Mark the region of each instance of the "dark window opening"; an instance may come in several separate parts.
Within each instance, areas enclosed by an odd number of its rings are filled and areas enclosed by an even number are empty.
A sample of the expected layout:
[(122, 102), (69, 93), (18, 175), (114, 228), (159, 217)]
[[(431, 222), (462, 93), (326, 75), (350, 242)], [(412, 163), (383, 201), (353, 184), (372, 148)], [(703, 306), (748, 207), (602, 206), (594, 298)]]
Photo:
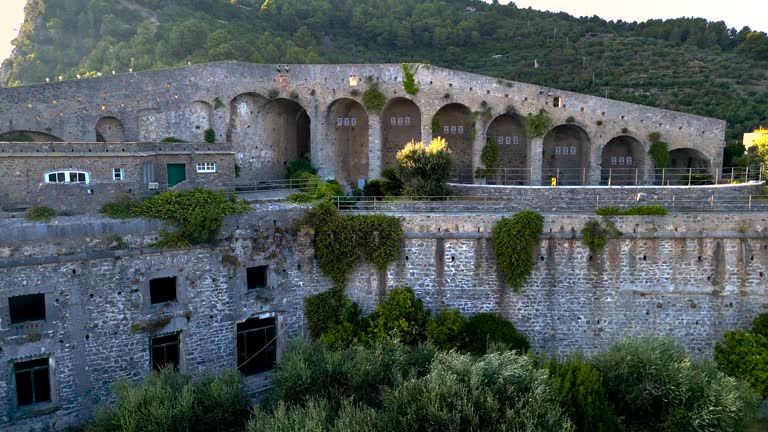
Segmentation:
[(237, 325), (237, 362), (238, 368), (244, 375), (248, 376), (271, 370), (274, 366), (276, 361), (276, 322), (275, 318), (267, 318), (265, 319), (253, 318)]
[(8, 298), (10, 313), (10, 318), (11, 324), (19, 324), (32, 321), (43, 321), (46, 319), (45, 302), (45, 294), (33, 294), (11, 297)]
[(40, 359), (16, 363), (14, 367), (16, 385), (17, 403), (17, 407), (22, 407), (40, 403), (51, 402), (51, 394), (49, 370), (49, 358)]
[(267, 274), (268, 266), (257, 266), (253, 267), (247, 268), (247, 289), (259, 289), (267, 287)]
[(151, 350), (152, 370), (159, 370), (163, 368), (171, 367), (177, 371), (179, 366), (180, 349), (179, 334), (178, 333), (172, 335), (152, 338), (151, 343)]
[(162, 278), (151, 279), (149, 285), (150, 291), (150, 298), (151, 304), (156, 304), (174, 301), (177, 299), (176, 288), (176, 277), (166, 277)]

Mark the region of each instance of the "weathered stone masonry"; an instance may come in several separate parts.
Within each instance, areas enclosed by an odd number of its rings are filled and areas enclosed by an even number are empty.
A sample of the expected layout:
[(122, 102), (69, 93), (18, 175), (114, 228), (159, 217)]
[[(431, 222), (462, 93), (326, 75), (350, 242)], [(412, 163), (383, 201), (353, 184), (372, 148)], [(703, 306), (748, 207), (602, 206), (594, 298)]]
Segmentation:
[[(165, 314), (173, 317), (158, 334), (181, 332), (181, 369), (190, 373), (236, 367), (235, 331), (237, 324), (255, 316), (277, 316), (279, 350), (284, 350), (289, 339), (307, 334), (302, 309), (305, 296), (328, 289), (331, 285), (317, 270), (310, 235), (294, 231), (293, 224), (304, 212), (291, 204), (270, 209), (262, 204), (257, 212), (229, 219), (220, 246), (175, 250), (142, 249), (155, 240), (162, 224), (151, 221), (110, 221), (98, 218), (60, 218), (46, 225), (11, 219), (0, 222), (0, 231), (14, 234), (0, 237), (0, 362), (5, 365), (0, 376), (0, 431), (28, 431), (36, 427), (72, 424), (87, 417), (97, 402), (108, 399), (110, 383), (121, 376), (137, 380), (151, 369), (148, 333), (131, 331), (131, 325)], [(369, 311), (395, 285), (412, 285), (429, 308), (456, 307), (466, 314), (493, 310), (512, 320), (539, 352), (562, 353), (581, 350), (589, 355), (630, 334), (672, 334), (696, 356), (711, 357), (713, 345), (725, 330), (747, 327), (758, 313), (768, 311), (768, 242), (766, 238), (768, 214), (727, 216), (695, 215), (616, 218), (617, 225), (626, 235), (610, 241), (605, 251), (593, 254), (582, 245), (577, 234), (591, 215), (547, 214), (544, 236), (535, 254), (537, 264), (526, 286), (518, 294), (504, 285), (497, 269), (489, 233), (500, 216), (469, 214), (403, 215), (407, 236), (400, 259), (381, 274), (366, 265), (354, 270), (347, 293)], [(54, 403), (34, 412), (15, 409), (14, 362), (41, 357), (51, 357)], [(29, 337), (29, 330), (8, 324), (8, 296), (45, 292), (47, 321), (37, 324), (38, 337)], [(180, 289), (179, 301), (157, 308), (148, 304), (147, 280), (161, 276), (177, 276)], [(252, 292), (245, 289), (245, 267), (269, 265), (269, 288)], [(265, 385), (260, 376), (247, 379), (252, 392)]]

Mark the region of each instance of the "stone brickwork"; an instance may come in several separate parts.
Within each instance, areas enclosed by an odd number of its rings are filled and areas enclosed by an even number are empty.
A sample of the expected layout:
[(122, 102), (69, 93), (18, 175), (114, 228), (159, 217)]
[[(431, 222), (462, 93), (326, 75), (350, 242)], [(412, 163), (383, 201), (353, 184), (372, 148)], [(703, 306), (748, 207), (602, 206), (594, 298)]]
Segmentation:
[[(513, 114), (523, 120), (545, 108), (553, 122), (546, 136), (520, 141), (527, 149), (509, 147), (513, 155), (502, 154), (499, 161), (519, 169), (523, 159), (528, 181), (538, 185), (547, 170), (556, 166), (544, 159), (544, 142), (557, 149), (557, 127), (564, 126), (579, 137), (578, 155), (572, 167), (585, 171), (580, 180), (587, 184), (599, 184), (604, 146), (618, 135), (636, 139), (646, 154), (650, 144), (648, 135), (657, 131), (672, 150), (692, 148), (696, 167), (721, 168), (725, 129), (724, 121), (446, 69), (427, 65), (416, 65), (416, 80), (421, 90), (415, 95), (407, 95), (402, 86), (403, 72), (400, 64), (338, 65), (266, 65), (226, 62), (13, 88), (0, 89), (0, 135), (10, 133), (68, 141), (94, 141), (97, 136), (128, 141), (159, 141), (168, 136), (200, 143), (206, 129), (213, 128), (217, 142), (226, 144), (242, 168), (243, 180), (263, 180), (283, 177), (285, 163), (308, 154), (323, 176), (355, 181), (363, 174), (376, 179), (383, 168), (392, 163), (395, 151), (411, 139), (431, 140), (436, 117), (463, 127), (463, 135), (449, 129), (447, 139), (456, 146), (460, 164), (469, 179), (480, 165), (480, 157), (491, 123), (499, 116)], [(354, 132), (336, 126), (339, 116), (334, 113), (341, 100), (360, 109), (364, 90), (375, 84), (390, 102), (380, 114), (371, 112), (349, 115), (367, 122), (367, 133), (363, 124)], [(446, 107), (462, 107), (462, 119), (442, 118)], [(652, 163), (646, 158), (643, 172), (651, 173)]]
[[(304, 297), (329, 289), (332, 285), (317, 269), (310, 235), (295, 230), (294, 223), (305, 211), (299, 206), (284, 204), (259, 204), (252, 213), (228, 218), (219, 245), (181, 250), (148, 249), (163, 225), (154, 221), (113, 221), (95, 217), (57, 218), (47, 224), (16, 220), (0, 220), (0, 239), (0, 361), (7, 366), (0, 376), (0, 432), (24, 432), (46, 427), (60, 428), (86, 418), (98, 402), (108, 400), (110, 384), (120, 378), (139, 379), (150, 370), (149, 335), (130, 326), (165, 315), (171, 318), (158, 334), (181, 332), (182, 346), (181, 370), (194, 374), (236, 366), (235, 325), (255, 316), (277, 316), (279, 352), (285, 350), (289, 339), (307, 334), (303, 313)], [(490, 233), (502, 214), (412, 214), (401, 216), (406, 235), (401, 258), (382, 273), (363, 265), (351, 274), (347, 294), (369, 312), (394, 285), (410, 285), (433, 311), (449, 305), (468, 315), (482, 311), (498, 312), (515, 323), (537, 352), (560, 353), (580, 350), (589, 356), (628, 334), (674, 335), (694, 356), (711, 357), (713, 344), (729, 329), (746, 328), (757, 314), (768, 311), (768, 235), (768, 213), (729, 215), (678, 214), (662, 217), (621, 217), (614, 220), (625, 236), (610, 241), (604, 252), (592, 253), (579, 241), (579, 232), (592, 215), (562, 213), (545, 215), (544, 235), (534, 253), (536, 264), (528, 282), (518, 294), (506, 286), (496, 264)], [(54, 403), (32, 413), (16, 409), (12, 363), (40, 357), (53, 358)], [(9, 325), (8, 296), (45, 293), (47, 318), (34, 329)], [(148, 304), (148, 279), (168, 276), (178, 277), (178, 301), (159, 307)], [(246, 267), (269, 265), (268, 288), (250, 291), (245, 288)], [(261, 376), (246, 380), (252, 392), (266, 385)]]

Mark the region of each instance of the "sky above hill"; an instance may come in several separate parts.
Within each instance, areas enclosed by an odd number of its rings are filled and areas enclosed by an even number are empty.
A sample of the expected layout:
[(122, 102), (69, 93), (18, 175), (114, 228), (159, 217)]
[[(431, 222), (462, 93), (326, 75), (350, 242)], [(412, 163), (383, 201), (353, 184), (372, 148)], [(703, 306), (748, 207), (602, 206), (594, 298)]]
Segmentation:
[[(712, 21), (725, 21), (728, 27), (735, 27), (739, 29), (747, 25), (754, 30), (768, 31), (768, 18), (766, 14), (765, 0), (731, 0), (726, 2), (693, 0), (649, 0), (637, 1), (593, 0), (514, 0), (515, 4), (521, 8), (531, 7), (535, 9), (546, 10), (557, 12), (563, 11), (576, 16), (591, 16), (596, 15), (608, 20), (641, 21), (656, 18), (702, 17)], [(509, 1), (503, 0), (499, 3), (508, 3)]]
[[(731, 0), (727, 2), (692, 0), (647, 0), (631, 2), (610, 0), (516, 0), (517, 7), (530, 7), (557, 12), (563, 11), (576, 16), (591, 16), (596, 15), (609, 20), (640, 21), (654, 18), (701, 17), (716, 21), (724, 20), (728, 26), (740, 29), (744, 26), (763, 31), (768, 30), (768, 20), (763, 0)], [(7, 58), (12, 52), (11, 42), (16, 36), (23, 19), (23, 7), (27, 0), (0, 0), (0, 58)], [(502, 0), (501, 3), (508, 3), (508, 0)]]

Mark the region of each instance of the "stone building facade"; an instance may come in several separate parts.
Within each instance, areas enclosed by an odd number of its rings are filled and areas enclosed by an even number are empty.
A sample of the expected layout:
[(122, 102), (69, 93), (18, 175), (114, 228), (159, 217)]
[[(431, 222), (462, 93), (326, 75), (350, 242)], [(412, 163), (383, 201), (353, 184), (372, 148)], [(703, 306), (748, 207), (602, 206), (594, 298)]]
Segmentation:
[[(657, 133), (670, 147), (674, 167), (714, 170), (721, 166), (725, 131), (724, 121), (436, 67), (424, 64), (414, 66), (418, 93), (412, 96), (404, 91), (402, 66), (397, 64), (361, 65), (266, 65), (225, 62), (4, 89), (0, 90), (0, 141), (11, 141), (20, 136), (37, 141), (92, 142), (157, 142), (169, 137), (191, 142), (203, 142), (206, 130), (212, 129), (217, 143), (233, 153), (243, 181), (284, 178), (287, 162), (304, 157), (310, 158), (322, 175), (355, 186), (366, 179), (379, 177), (383, 168), (394, 163), (394, 154), (412, 139), (428, 141), (435, 135), (446, 138), (458, 161), (458, 178), (471, 181), (477, 168), (482, 167), (480, 155), (489, 137), (501, 143), (500, 167), (513, 171), (520, 184), (546, 185), (554, 175), (563, 184), (599, 184), (606, 169), (633, 171), (643, 184), (653, 182), (652, 163), (648, 155), (650, 133)], [(529, 139), (525, 132), (528, 116), (546, 109), (553, 125), (543, 136)], [(362, 94), (374, 86), (388, 99), (381, 111), (365, 110)], [(34, 168), (39, 159), (30, 159), (30, 168)], [(8, 177), (0, 165), (0, 177)]]
[[(174, 360), (180, 370), (193, 374), (240, 366), (252, 393), (266, 386), (263, 371), (279, 360), (290, 339), (307, 335), (303, 309), (305, 297), (332, 287), (316, 266), (311, 236), (294, 228), (305, 209), (289, 204), (257, 204), (253, 212), (228, 218), (219, 245), (179, 250), (159, 250), (148, 248), (164, 227), (160, 221), (137, 220), (117, 221), (94, 217), (58, 218), (48, 224), (12, 219), (0, 220), (0, 365), (0, 431), (28, 432), (40, 428), (60, 428), (87, 418), (97, 403), (109, 400), (109, 385), (118, 378), (140, 379), (160, 361)], [(420, 213), (401, 215), (406, 236), (399, 259), (382, 272), (363, 264), (351, 274), (346, 293), (368, 312), (396, 285), (411, 285), (432, 311), (451, 306), (468, 315), (485, 311), (498, 312), (515, 323), (537, 351), (558, 355), (577, 350), (591, 355), (626, 335), (672, 335), (697, 357), (711, 357), (713, 346), (726, 330), (748, 327), (757, 314), (768, 311), (768, 269), (767, 214), (757, 213), (734, 215), (678, 214), (662, 217), (619, 217), (614, 220), (625, 236), (611, 240), (603, 252), (591, 252), (579, 239), (582, 226), (595, 216), (565, 213), (545, 214), (544, 234), (534, 253), (536, 266), (519, 294), (505, 285), (497, 267), (489, 232), (502, 215)], [(33, 375), (49, 385), (36, 400), (20, 399), (19, 386), (28, 386)], [(269, 350), (252, 365), (253, 344)], [(20, 318), (20, 304), (33, 311)]]

